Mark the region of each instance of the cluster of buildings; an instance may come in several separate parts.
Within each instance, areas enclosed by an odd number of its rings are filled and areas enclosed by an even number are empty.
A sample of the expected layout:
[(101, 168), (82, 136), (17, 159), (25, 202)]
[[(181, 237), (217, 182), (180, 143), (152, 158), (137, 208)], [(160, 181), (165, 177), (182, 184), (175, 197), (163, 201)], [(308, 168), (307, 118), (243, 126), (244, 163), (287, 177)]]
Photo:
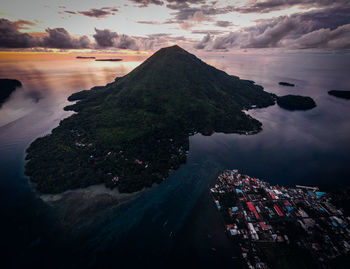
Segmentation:
[(349, 216), (345, 216), (341, 210), (334, 207), (326, 193), (319, 191), (317, 187), (310, 187), (297, 185), (294, 189), (276, 186), (272, 186), (266, 182), (245, 175), (239, 174), (237, 170), (227, 170), (219, 176), (215, 185), (211, 190), (216, 205), (224, 217), (227, 232), (229, 237), (239, 245), (245, 265), (249, 268), (269, 268), (273, 267), (271, 254), (273, 249), (285, 250), (291, 253), (305, 253), (305, 257), (310, 258), (317, 268), (327, 268), (330, 261), (340, 256), (350, 254), (350, 241)]

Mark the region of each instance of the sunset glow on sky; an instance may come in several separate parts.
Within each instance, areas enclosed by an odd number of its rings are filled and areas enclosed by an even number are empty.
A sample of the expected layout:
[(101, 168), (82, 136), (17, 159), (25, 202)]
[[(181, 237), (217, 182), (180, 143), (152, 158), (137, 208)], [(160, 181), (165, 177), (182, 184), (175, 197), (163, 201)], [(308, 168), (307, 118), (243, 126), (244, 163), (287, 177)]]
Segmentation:
[(90, 0), (82, 1), (54, 0), (50, 1), (38, 0), (29, 1), (17, 0), (3, 0), (0, 9), (0, 51), (66, 52), (75, 53), (113, 53), (137, 55), (146, 55), (162, 47), (174, 44), (178, 44), (189, 50), (218, 51), (228, 51), (297, 50), (343, 51), (350, 49), (350, 2), (346, 0), (266, 0), (262, 1), (246, 0), (233, 1), (223, 0), (214, 1), (198, 0), (130, 0), (116, 1), (108, 0), (94, 1)]

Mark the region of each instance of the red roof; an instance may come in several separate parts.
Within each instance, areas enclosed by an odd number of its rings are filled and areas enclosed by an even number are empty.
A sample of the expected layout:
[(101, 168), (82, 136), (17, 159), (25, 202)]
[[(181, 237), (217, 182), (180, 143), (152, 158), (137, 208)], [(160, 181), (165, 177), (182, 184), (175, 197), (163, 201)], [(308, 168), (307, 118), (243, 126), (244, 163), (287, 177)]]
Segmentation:
[(276, 204), (274, 204), (274, 207), (277, 212), (279, 216), (283, 216), (283, 213), (282, 212)]
[(257, 212), (252, 202), (247, 202), (247, 205), (250, 210), (254, 213), (257, 219), (260, 219), (260, 217)]
[(259, 223), (263, 230), (268, 230), (268, 229), (264, 222), (261, 222)]

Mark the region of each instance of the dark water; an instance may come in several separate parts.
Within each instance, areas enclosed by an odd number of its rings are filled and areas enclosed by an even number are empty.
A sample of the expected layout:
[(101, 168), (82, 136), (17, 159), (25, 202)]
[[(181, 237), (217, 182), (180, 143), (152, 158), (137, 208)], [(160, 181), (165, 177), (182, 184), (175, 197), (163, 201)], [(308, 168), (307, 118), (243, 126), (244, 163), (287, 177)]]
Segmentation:
[[(312, 96), (318, 105), (315, 109), (304, 112), (292, 112), (281, 109), (277, 106), (249, 111), (251, 115), (263, 123), (263, 132), (252, 136), (215, 134), (210, 137), (198, 135), (190, 138), (190, 154), (186, 164), (172, 174), (166, 181), (146, 192), (136, 199), (120, 206), (111, 206), (101, 209), (89, 219), (67, 229), (61, 226), (56, 211), (39, 199), (23, 175), (24, 151), (28, 144), (37, 137), (50, 132), (67, 113), (62, 110), (70, 93), (96, 85), (102, 85), (127, 72), (138, 64), (134, 62), (116, 63), (98, 63), (91, 61), (69, 61), (16, 63), (0, 62), (0, 76), (20, 79), (25, 87), (16, 91), (0, 110), (0, 168), (1, 236), (3, 251), (1, 261), (15, 268), (33, 267), (74, 268), (99, 268), (168, 265), (191, 264), (204, 267), (232, 264), (237, 269), (236, 252), (225, 237), (221, 220), (208, 194), (208, 189), (222, 169), (237, 168), (242, 172), (266, 180), (271, 183), (289, 186), (300, 184), (324, 186), (335, 185), (349, 185), (350, 137), (350, 102), (327, 95), (328, 90), (349, 90), (350, 57), (346, 55), (295, 54), (279, 56), (269, 55), (258, 55), (206, 56), (205, 60), (231, 74), (256, 81), (267, 91), (282, 95), (291, 93)], [(296, 84), (295, 88), (278, 86), (278, 81), (288, 81)]]

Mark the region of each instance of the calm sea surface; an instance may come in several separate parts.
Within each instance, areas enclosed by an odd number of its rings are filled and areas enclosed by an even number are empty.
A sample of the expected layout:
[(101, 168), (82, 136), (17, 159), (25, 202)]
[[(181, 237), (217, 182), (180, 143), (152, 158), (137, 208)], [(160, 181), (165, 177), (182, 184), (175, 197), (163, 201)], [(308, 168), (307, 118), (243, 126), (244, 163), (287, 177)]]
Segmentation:
[[(125, 75), (141, 62), (96, 62), (92, 60), (81, 60), (6, 62), (0, 61), (0, 77), (20, 79), (24, 88), (17, 89), (0, 109), (0, 211), (1, 215), (0, 234), (3, 249), (0, 262), (10, 264), (12, 268), (22, 268), (34, 265), (45, 268), (96, 268), (139, 265), (143, 266), (185, 263), (204, 266), (231, 264), (238, 268), (236, 253), (226, 238), (220, 217), (209, 196), (208, 189), (222, 170), (236, 168), (243, 172), (278, 185), (291, 186), (296, 184), (317, 185), (321, 187), (349, 185), (350, 164), (350, 102), (327, 95), (327, 90), (350, 90), (350, 56), (342, 54), (233, 55), (212, 55), (201, 57), (208, 63), (242, 78), (253, 80), (267, 91), (278, 95), (295, 94), (311, 96), (317, 103), (316, 109), (304, 112), (284, 110), (276, 106), (248, 111), (251, 115), (263, 123), (263, 131), (256, 135), (249, 136), (232, 134), (227, 135), (218, 133), (208, 137), (197, 135), (190, 138), (190, 153), (186, 164), (176, 171), (164, 182), (143, 193), (137, 198), (120, 206), (101, 207), (88, 218), (73, 227), (63, 227), (55, 210), (40, 199), (23, 175), (24, 157), (25, 148), (36, 138), (46, 134), (71, 112), (63, 112), (63, 107), (69, 103), (65, 100), (71, 93), (113, 81), (115, 77)], [(285, 87), (277, 85), (280, 80), (295, 83), (297, 87)], [(68, 206), (74, 209), (75, 203)]]

